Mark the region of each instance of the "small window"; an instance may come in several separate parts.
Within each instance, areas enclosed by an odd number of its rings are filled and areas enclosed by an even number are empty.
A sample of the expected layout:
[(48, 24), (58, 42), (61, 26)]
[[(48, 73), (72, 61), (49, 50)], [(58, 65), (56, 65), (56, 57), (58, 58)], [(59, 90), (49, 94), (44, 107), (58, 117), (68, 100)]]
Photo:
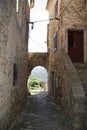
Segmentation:
[(57, 33), (55, 33), (54, 36), (54, 46), (53, 51), (55, 52), (57, 49)]
[(57, 17), (58, 11), (58, 0), (56, 0), (54, 11), (54, 17)]
[(18, 75), (18, 68), (17, 64), (14, 63), (13, 66), (13, 85), (14, 87), (17, 83)]

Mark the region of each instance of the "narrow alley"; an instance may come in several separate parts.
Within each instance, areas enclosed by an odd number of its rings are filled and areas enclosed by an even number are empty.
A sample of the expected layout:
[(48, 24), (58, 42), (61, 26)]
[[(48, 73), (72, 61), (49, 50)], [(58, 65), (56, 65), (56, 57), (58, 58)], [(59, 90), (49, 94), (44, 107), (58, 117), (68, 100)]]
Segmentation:
[[(87, 0), (0, 0), (0, 130), (87, 130)], [(35, 94), (28, 95), (28, 91), (30, 93), (30, 84), (28, 84), (29, 79), (33, 68), (38, 66), (42, 66), (46, 69), (47, 75), (40, 73), (38, 77), (44, 77), (44, 81), (38, 80), (38, 82), (34, 83), (31, 87), (38, 86), (44, 88), (44, 90), (48, 89), (48, 93), (41, 90), (39, 93)], [(35, 76), (32, 81), (37, 81)], [(55, 103), (54, 98), (56, 101)]]
[(65, 115), (63, 110), (59, 107), (61, 106), (55, 104), (52, 99), (48, 96), (46, 92), (42, 91), (39, 91), (41, 92), (35, 95), (29, 96), (28, 95), (27, 101), (24, 108), (23, 109), (18, 118), (16, 122), (16, 123), (13, 128), (9, 129), (12, 130), (71, 130), (70, 128), (70, 124), (68, 119)]

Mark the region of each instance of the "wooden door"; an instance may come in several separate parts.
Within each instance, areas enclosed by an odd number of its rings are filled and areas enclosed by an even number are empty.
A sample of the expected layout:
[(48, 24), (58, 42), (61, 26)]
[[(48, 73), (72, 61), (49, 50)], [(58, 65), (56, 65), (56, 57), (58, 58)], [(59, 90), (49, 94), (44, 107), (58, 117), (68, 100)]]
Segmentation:
[(83, 46), (83, 31), (68, 31), (68, 53), (73, 63), (74, 62), (83, 62), (84, 60), (83, 53), (84, 55)]

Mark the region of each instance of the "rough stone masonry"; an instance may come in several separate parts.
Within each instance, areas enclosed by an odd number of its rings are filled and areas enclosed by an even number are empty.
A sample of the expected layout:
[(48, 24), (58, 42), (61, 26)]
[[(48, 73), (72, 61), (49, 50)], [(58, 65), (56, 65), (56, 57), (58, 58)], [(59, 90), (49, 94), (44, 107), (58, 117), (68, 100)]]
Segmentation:
[(27, 84), (28, 62), (28, 56), (27, 51), (28, 45), (27, 41), (28, 37), (28, 24), (27, 24), (29, 20), (29, 12), (28, 1), (26, 0), (25, 1), (19, 0), (18, 7), (18, 12), (16, 12), (16, 7), (17, 5), (16, 0), (0, 0), (0, 130), (6, 130), (9, 126), (12, 123), (24, 102), (26, 98), (27, 91), (26, 82)]

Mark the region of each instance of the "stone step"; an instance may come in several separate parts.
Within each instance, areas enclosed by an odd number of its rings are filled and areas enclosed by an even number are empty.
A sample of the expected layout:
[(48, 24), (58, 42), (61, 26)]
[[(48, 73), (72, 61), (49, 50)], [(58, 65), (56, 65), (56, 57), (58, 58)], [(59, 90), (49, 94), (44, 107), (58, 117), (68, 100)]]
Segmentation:
[(85, 80), (87, 82), (85, 79), (87, 79), (87, 64), (75, 64), (75, 67), (77, 71), (79, 76), (80, 76), (82, 82), (83, 81)]
[(77, 71), (79, 77), (81, 81), (84, 88), (85, 95), (87, 96), (87, 64), (83, 64), (77, 63), (79, 64), (74, 64), (75, 67)]
[(82, 83), (85, 94), (87, 97), (87, 64), (83, 64), (77, 63), (79, 64), (74, 64), (77, 71), (79, 77)]
[(85, 94), (86, 98), (86, 103), (85, 101), (86, 105), (85, 118), (85, 122), (86, 128), (87, 130), (87, 64), (81, 64), (77, 63), (79, 64), (74, 64), (75, 67), (77, 71), (79, 77), (82, 83)]
[(83, 83), (85, 83), (82, 85), (86, 86), (87, 84), (87, 64), (83, 64), (77, 63), (79, 64), (74, 64), (75, 67), (80, 78), (82, 82)]

